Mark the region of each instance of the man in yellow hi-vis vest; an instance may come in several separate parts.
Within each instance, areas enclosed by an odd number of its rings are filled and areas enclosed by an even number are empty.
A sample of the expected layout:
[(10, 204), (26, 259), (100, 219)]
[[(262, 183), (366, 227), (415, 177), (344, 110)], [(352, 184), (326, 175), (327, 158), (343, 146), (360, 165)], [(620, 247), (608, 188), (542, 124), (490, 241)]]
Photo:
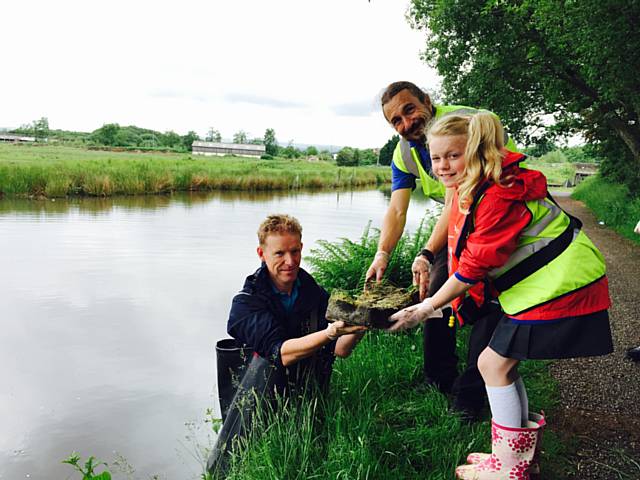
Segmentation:
[[(413, 262), (412, 269), (414, 284), (419, 286), (421, 300), (437, 291), (447, 278), (447, 231), (450, 203), (453, 193), (449, 194), (438, 180), (432, 176), (431, 161), (426, 144), (425, 130), (432, 120), (449, 114), (472, 115), (479, 109), (456, 105), (433, 105), (429, 96), (413, 83), (402, 81), (390, 84), (383, 93), (381, 100), (384, 117), (401, 137), (393, 154), (392, 169), (392, 191), (389, 206), (383, 220), (378, 249), (373, 261), (366, 274), (366, 280), (381, 280), (387, 267), (389, 258), (404, 230), (411, 194), (418, 178), (425, 195), (445, 204), (441, 215), (427, 243)], [(453, 408), (469, 419), (476, 419), (484, 406), (485, 392), (484, 383), (477, 367), (477, 357), (488, 343), (495, 327), (495, 316), (487, 316), (491, 321), (480, 321), (474, 326), (469, 342), (468, 368), (458, 377), (455, 335), (455, 327), (449, 327), (450, 309), (442, 319), (432, 319), (424, 325), (424, 371), (425, 381), (445, 392), (453, 391), (454, 397)], [(506, 149), (515, 150), (515, 145), (511, 139), (505, 138)]]

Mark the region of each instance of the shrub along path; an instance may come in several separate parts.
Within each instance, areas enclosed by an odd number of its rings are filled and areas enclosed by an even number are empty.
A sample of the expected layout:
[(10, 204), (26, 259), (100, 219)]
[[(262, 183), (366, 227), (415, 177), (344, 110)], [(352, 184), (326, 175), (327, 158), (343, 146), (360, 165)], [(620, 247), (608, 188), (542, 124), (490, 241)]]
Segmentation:
[(640, 365), (624, 358), (627, 348), (640, 345), (640, 247), (612, 230), (600, 225), (590, 210), (582, 203), (567, 197), (555, 197), (563, 208), (583, 221), (585, 231), (606, 258), (612, 303), (610, 316), (614, 345), (614, 354), (603, 357), (557, 361), (551, 365), (551, 373), (559, 384), (559, 406), (549, 420), (551, 429), (557, 432), (575, 447), (571, 460), (577, 473), (567, 478), (584, 479), (640, 479)]

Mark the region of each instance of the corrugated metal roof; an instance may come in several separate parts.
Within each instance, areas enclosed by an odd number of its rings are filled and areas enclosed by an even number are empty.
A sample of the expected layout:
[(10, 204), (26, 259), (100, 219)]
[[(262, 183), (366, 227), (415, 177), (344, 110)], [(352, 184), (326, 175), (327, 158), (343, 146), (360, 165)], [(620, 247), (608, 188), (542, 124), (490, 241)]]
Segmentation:
[(209, 142), (195, 141), (192, 143), (192, 147), (196, 147), (216, 149), (216, 148), (225, 149), (229, 149), (234, 150), (241, 151), (266, 152), (266, 148), (264, 145), (248, 144), (222, 143), (214, 142)]

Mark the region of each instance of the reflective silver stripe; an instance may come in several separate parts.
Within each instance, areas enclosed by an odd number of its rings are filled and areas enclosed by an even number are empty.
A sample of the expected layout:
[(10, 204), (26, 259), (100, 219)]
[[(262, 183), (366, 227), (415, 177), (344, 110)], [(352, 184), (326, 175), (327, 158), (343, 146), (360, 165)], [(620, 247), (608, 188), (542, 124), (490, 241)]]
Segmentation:
[(467, 115), (472, 115), (478, 113), (479, 111), (478, 109), (470, 108), (460, 108), (462, 109), (458, 109), (447, 112), (437, 118), (440, 118), (445, 117), (451, 115), (458, 115), (462, 116)]
[[(556, 237), (541, 238), (533, 243), (521, 246), (510, 256), (506, 264), (499, 268), (491, 270), (488, 274), (489, 278), (493, 279), (497, 278), (530, 256), (548, 245)], [(522, 232), (523, 236), (538, 236), (542, 231), (562, 214), (562, 210), (551, 202), (543, 199), (537, 201), (549, 209), (549, 213), (543, 217), (540, 221)]]
[(420, 178), (420, 176), (418, 168), (411, 152), (411, 148), (409, 142), (402, 138), (400, 140), (400, 148), (401, 156), (403, 160), (405, 167), (409, 172), (418, 178)]
[(504, 273), (514, 267), (519, 263), (549, 244), (555, 238), (543, 238), (535, 242), (518, 248), (511, 256), (505, 265), (498, 269), (494, 269), (488, 273), (489, 278), (493, 279), (497, 278)]
[(553, 221), (561, 214), (562, 210), (556, 205), (552, 202), (550, 202), (545, 199), (542, 199), (537, 202), (549, 209), (549, 213), (542, 218), (539, 222), (529, 228), (524, 230), (522, 234), (529, 236), (537, 236)]

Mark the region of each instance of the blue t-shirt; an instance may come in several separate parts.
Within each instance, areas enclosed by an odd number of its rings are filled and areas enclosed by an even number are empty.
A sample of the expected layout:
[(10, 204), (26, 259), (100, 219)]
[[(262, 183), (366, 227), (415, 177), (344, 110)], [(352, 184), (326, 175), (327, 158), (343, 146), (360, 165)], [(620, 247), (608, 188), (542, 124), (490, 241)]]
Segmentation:
[(279, 299), (284, 307), (287, 313), (291, 313), (295, 304), (296, 299), (298, 298), (300, 282), (299, 278), (297, 278), (292, 289), (291, 295), (284, 292), (280, 292), (275, 286), (274, 284), (270, 282), (273, 290), (277, 295)]
[[(416, 177), (412, 174), (401, 171), (392, 161), (392, 185), (391, 190), (392, 192), (398, 189), (409, 188), (413, 190), (416, 186)], [(417, 150), (420, 160), (421, 165), (427, 172), (431, 172), (431, 162), (430, 155), (425, 145), (421, 142), (409, 141), (409, 145)]]

